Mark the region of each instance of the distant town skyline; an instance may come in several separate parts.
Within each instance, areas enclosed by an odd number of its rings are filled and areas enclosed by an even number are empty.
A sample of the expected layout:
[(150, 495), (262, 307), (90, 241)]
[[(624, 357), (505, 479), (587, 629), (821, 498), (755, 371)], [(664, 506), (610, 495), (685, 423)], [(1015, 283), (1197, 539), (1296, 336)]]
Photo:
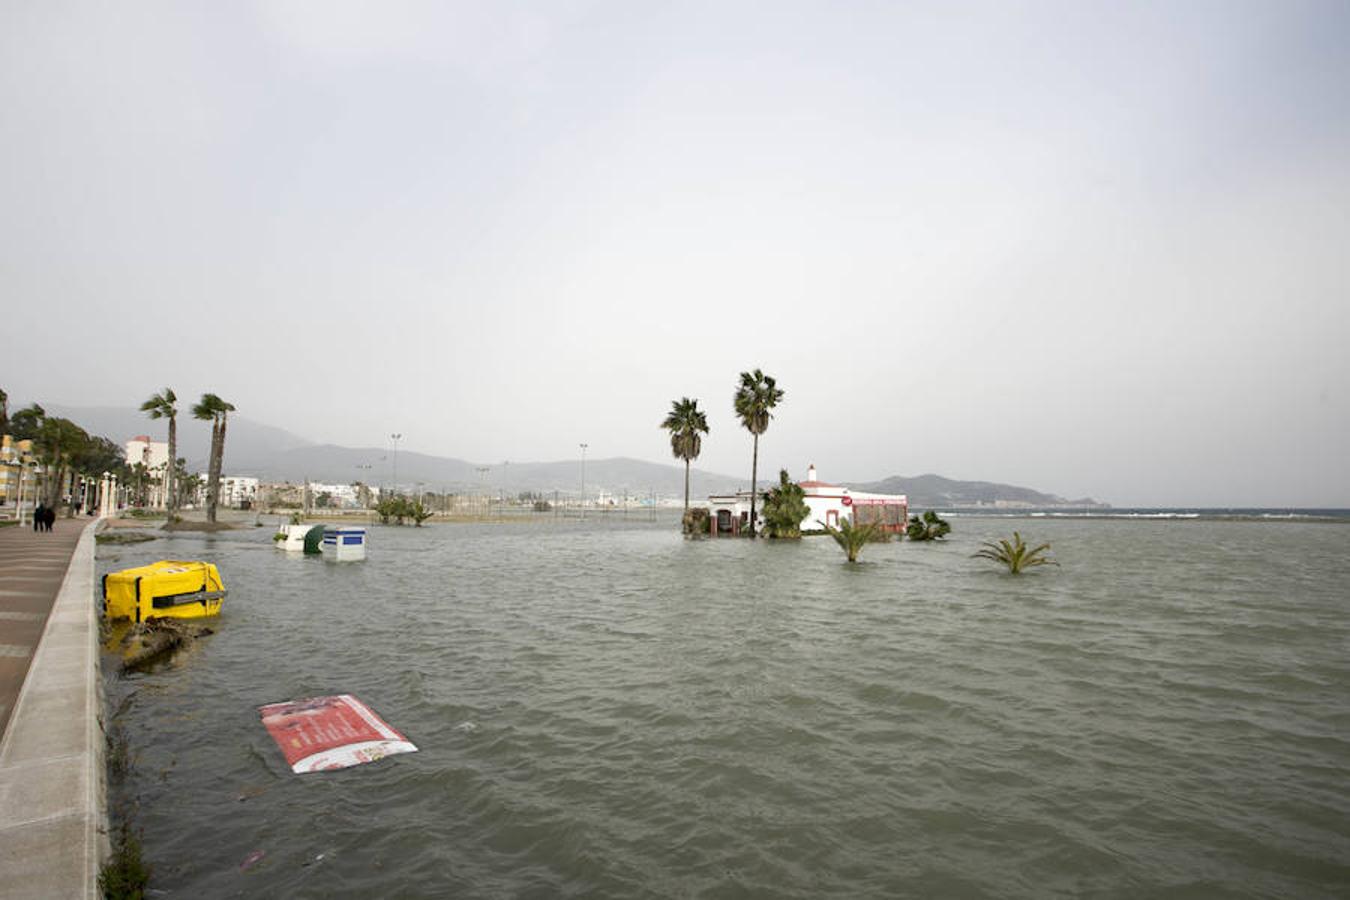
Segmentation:
[(3, 384), (12, 403), (133, 407), (168, 384), (188, 407), (205, 390), (222, 395), (244, 416), (318, 442), (384, 447), (476, 460), (554, 460), (621, 456), (674, 463), (659, 424), (674, 398), (698, 397), (712, 425), (696, 469), (749, 476), (750, 439), (730, 410), (738, 372), (762, 367), (787, 393), (760, 445), (763, 478), (816, 463), (825, 479), (938, 473), (1132, 505), (1350, 506), (1350, 302), (1350, 53), (1350, 7), (1342, 3), (835, 5), (576, 3), (484, 7), (470, 3), (12, 4), (0, 17), (0, 287), (6, 302)]

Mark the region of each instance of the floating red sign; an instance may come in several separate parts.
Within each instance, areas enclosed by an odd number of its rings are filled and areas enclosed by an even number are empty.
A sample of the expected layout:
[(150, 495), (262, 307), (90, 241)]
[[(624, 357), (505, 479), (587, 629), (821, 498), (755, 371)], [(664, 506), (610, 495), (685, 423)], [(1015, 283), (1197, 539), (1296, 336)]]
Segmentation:
[(262, 721), (295, 773), (302, 773), (338, 769), (375, 761), (394, 754), (416, 752), (417, 748), (361, 701), (350, 695), (337, 695), (267, 705), (259, 708)]
[(847, 507), (852, 505), (854, 500), (849, 496), (846, 495), (842, 497), (842, 504)]

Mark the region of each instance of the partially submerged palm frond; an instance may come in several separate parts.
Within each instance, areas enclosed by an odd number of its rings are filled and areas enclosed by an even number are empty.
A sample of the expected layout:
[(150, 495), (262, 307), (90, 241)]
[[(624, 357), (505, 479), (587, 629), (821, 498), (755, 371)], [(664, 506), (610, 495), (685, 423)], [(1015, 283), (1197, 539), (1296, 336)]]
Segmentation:
[(879, 531), (882, 527), (880, 522), (874, 522), (863, 525), (854, 525), (848, 518), (841, 519), (838, 529), (818, 520), (816, 522), (845, 550), (849, 562), (856, 562), (859, 553), (863, 546), (875, 540)]
[(1002, 538), (996, 542), (982, 542), (982, 549), (973, 554), (971, 558), (983, 558), (1005, 565), (1011, 574), (1019, 574), (1024, 570), (1032, 567), (1050, 565), (1059, 566), (1059, 563), (1043, 555), (1050, 549), (1051, 544), (1045, 543), (1029, 549), (1018, 532), (1014, 532), (1012, 542)]

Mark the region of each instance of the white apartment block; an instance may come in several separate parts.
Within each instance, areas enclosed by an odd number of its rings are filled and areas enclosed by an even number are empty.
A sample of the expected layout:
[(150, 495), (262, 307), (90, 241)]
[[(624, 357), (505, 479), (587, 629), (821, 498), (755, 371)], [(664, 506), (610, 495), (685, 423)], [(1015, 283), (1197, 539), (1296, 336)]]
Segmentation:
[(220, 483), (219, 503), (227, 507), (238, 508), (246, 501), (251, 503), (256, 500), (260, 481), (257, 477), (245, 476), (222, 476)]
[(126, 442), (124, 446), (128, 466), (134, 466), (138, 463), (142, 464), (149, 470), (155, 470), (159, 467), (167, 466), (169, 458), (167, 442), (155, 441), (145, 435), (139, 435)]

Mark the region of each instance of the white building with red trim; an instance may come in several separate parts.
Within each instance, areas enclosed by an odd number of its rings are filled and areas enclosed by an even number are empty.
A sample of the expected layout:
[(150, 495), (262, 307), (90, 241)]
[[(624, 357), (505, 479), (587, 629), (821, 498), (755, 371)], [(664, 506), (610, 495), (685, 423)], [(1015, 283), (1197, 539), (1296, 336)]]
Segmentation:
[[(879, 521), (885, 530), (895, 533), (904, 533), (908, 518), (907, 496), (854, 491), (844, 486), (819, 481), (813, 464), (808, 469), (807, 478), (799, 483), (810, 512), (801, 525), (803, 531), (820, 530), (822, 524), (837, 527), (843, 518), (859, 526)], [(752, 493), (747, 490), (731, 495), (716, 495), (708, 497), (711, 533), (735, 535), (748, 528)], [(761, 491), (760, 503), (756, 504), (757, 532), (763, 528), (762, 508), (763, 496)]]

